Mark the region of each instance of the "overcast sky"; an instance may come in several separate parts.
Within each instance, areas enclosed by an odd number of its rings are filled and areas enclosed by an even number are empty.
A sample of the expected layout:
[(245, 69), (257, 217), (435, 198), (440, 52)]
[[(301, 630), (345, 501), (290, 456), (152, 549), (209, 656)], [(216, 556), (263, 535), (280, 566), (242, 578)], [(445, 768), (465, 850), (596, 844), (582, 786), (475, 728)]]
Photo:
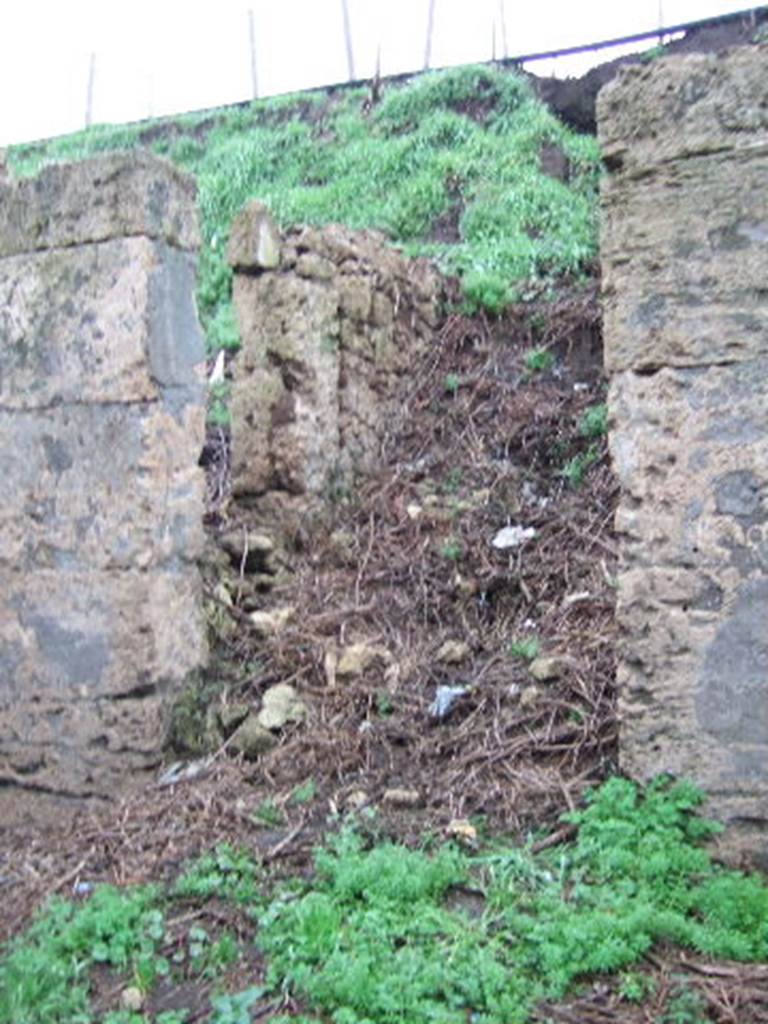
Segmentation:
[[(94, 123), (119, 122), (210, 107), (250, 99), (252, 91), (249, 9), (253, 14), (259, 95), (272, 95), (347, 79), (341, 0), (132, 0), (128, 3), (111, 0), (5, 0), (0, 41), (0, 145), (36, 139), (78, 130), (85, 122), (91, 54), (94, 58), (92, 117)], [(502, 9), (509, 56), (617, 37), (657, 27), (661, 15), (666, 26), (748, 8), (746, 0), (541, 0), (531, 4), (513, 0), (436, 0), (431, 65), (436, 67), (490, 59), (495, 34), (497, 56), (503, 56)], [(383, 74), (419, 69), (423, 65), (429, 0), (348, 0), (356, 76), (371, 77), (379, 45)], [(576, 62), (539, 62), (530, 69), (540, 74), (581, 74), (586, 63), (583, 57)], [(591, 62), (609, 58), (603, 53)]]

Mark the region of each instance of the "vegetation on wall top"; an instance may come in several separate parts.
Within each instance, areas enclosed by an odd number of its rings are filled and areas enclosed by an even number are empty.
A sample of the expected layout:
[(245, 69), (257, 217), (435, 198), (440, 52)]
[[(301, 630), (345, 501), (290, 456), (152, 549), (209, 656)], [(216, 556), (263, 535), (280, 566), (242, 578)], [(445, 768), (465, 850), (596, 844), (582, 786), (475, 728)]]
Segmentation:
[(565, 275), (579, 275), (596, 256), (596, 196), (599, 158), (596, 139), (569, 131), (535, 96), (527, 80), (517, 73), (486, 66), (472, 66), (422, 75), (400, 86), (389, 86), (374, 106), (367, 88), (299, 94), (169, 120), (122, 126), (97, 126), (80, 133), (9, 150), (9, 161), (16, 174), (30, 174), (51, 161), (79, 159), (107, 150), (148, 146), (197, 176), (204, 243), (200, 263), (199, 307), (211, 350), (238, 345), (231, 305), (231, 273), (224, 258), (231, 220), (244, 203), (255, 197), (268, 204), (280, 225), (342, 223), (353, 228), (379, 229), (409, 254), (432, 257), (444, 272), (459, 276), (468, 308), (499, 312), (511, 301), (546, 290)]

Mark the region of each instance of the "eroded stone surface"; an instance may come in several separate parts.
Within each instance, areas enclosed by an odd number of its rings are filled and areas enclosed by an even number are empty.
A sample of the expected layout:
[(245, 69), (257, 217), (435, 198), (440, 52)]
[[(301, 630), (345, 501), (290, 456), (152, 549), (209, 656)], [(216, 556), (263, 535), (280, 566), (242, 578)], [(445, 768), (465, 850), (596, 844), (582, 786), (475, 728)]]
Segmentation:
[(280, 267), (265, 270), (262, 258), (244, 262), (264, 224), (265, 211), (247, 207), (235, 222), (230, 257), (236, 268), (234, 295), (243, 344), (235, 365), (233, 396), (233, 486), (237, 495), (260, 499), (274, 509), (286, 506), (286, 500), (322, 501), (349, 486), (356, 475), (370, 470), (376, 463), (381, 436), (397, 409), (394, 398), (399, 384), (426, 344), (436, 323), (437, 278), (424, 264), (406, 261), (377, 234), (352, 232), (337, 226), (289, 231), (281, 241)]
[(170, 163), (145, 151), (135, 150), (128, 153), (115, 152), (78, 164), (55, 164), (47, 166), (34, 178), (13, 180), (4, 192), (0, 206), (0, 257), (130, 236), (143, 236), (164, 241), (177, 248), (191, 250), (199, 249), (200, 234), (195, 214), (196, 186), (194, 179)]
[(166, 706), (175, 690), (206, 658), (197, 560), (202, 550), (203, 477), (197, 464), (204, 436), (203, 342), (194, 307), (195, 259), (181, 247), (195, 244), (194, 185), (164, 162), (139, 154), (52, 168), (38, 178), (0, 188), (0, 255), (0, 291), (0, 626), (0, 815), (5, 823), (55, 812), (82, 797), (110, 798), (158, 762), (165, 735)]
[(624, 769), (643, 779), (665, 770), (694, 779), (710, 793), (708, 811), (727, 823), (726, 852), (741, 849), (767, 863), (762, 834), (768, 827), (768, 401), (768, 289), (768, 49), (761, 47), (714, 57), (677, 58), (627, 70), (603, 93), (599, 104), (602, 147), (610, 168), (603, 190), (603, 269), (606, 363), (612, 375), (609, 399), (612, 456), (622, 487), (616, 522), (621, 538), (622, 564), (619, 580), (621, 756)]

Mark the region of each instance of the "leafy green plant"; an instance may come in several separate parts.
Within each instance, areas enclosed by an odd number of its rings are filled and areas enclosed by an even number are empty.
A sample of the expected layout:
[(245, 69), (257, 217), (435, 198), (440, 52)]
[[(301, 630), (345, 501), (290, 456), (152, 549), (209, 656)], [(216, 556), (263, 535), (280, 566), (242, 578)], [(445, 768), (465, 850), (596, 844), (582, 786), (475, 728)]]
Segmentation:
[(207, 421), (209, 425), (227, 427), (231, 426), (231, 416), (229, 406), (229, 402), (231, 394), (231, 384), (227, 381), (221, 381), (213, 384), (209, 387), (208, 400)]
[(443, 491), (447, 494), (455, 494), (461, 489), (463, 474), (461, 467), (453, 465), (446, 475), (443, 485)]
[(706, 1009), (706, 1003), (701, 994), (685, 983), (683, 978), (677, 985), (660, 1020), (660, 1024), (705, 1024), (709, 1019)]
[[(589, 795), (586, 807), (564, 817), (578, 828), (575, 842), (532, 858), (525, 849), (502, 847), (474, 856), (446, 847), (433, 855), (385, 842), (368, 849), (359, 834), (346, 829), (315, 854), (315, 879), (277, 893), (261, 916), (258, 942), (269, 961), (268, 984), (276, 990), (293, 989), (317, 1012), (340, 1022), (369, 1021), (373, 1024), (422, 1020), (461, 1024), (469, 1015), (490, 1024), (527, 1021), (536, 1002), (562, 998), (577, 979), (598, 972), (623, 971), (620, 987), (626, 1000), (643, 1001), (651, 987), (632, 967), (655, 942), (677, 943), (709, 955), (758, 960), (768, 955), (768, 890), (757, 876), (747, 876), (713, 865), (701, 842), (719, 829), (694, 814), (703, 796), (691, 785), (661, 778), (642, 792), (634, 783), (616, 777)], [(695, 994), (681, 990), (668, 1006), (673, 1024), (693, 1024), (699, 1020)], [(449, 898), (455, 889), (470, 886), (484, 894), (483, 914), (468, 914)]]
[(376, 696), (376, 706), (377, 712), (380, 716), (385, 717), (393, 713), (394, 707), (391, 695), (385, 691), (380, 691)]
[(273, 800), (267, 799), (261, 803), (254, 813), (254, 819), (263, 825), (271, 827), (280, 827), (284, 822), (283, 814)]
[(541, 648), (540, 641), (535, 637), (514, 639), (509, 646), (509, 651), (511, 655), (526, 661), (532, 661), (540, 654)]
[(163, 914), (157, 907), (158, 891), (150, 886), (123, 890), (101, 885), (83, 904), (75, 904), (58, 898), (52, 899), (24, 935), (11, 942), (0, 965), (0, 1022), (6, 1024), (69, 1024), (89, 1020), (88, 1002), (90, 989), (89, 970), (96, 963), (136, 974), (139, 981), (167, 972), (167, 963), (156, 953), (165, 933)]
[(446, 393), (452, 396), (456, 395), (459, 389), (461, 382), (459, 375), (452, 373), (448, 373), (445, 378), (443, 386)]
[(524, 361), (524, 367), (529, 374), (541, 373), (550, 371), (554, 364), (554, 356), (551, 351), (544, 349), (534, 349), (525, 354)]
[(562, 470), (562, 475), (571, 487), (575, 489), (579, 487), (583, 483), (586, 473), (590, 466), (599, 460), (600, 456), (600, 451), (597, 445), (592, 444), (586, 451), (579, 453), (568, 460)]
[(235, 849), (229, 843), (222, 843), (210, 852), (205, 854), (191, 864), (174, 884), (172, 894), (177, 897), (204, 901), (213, 898), (227, 899), (242, 904), (247, 903), (255, 899), (257, 891), (258, 867), (247, 852)]
[(317, 792), (317, 786), (314, 779), (310, 778), (304, 783), (294, 789), (290, 799), (292, 804), (301, 804), (311, 802), (314, 798)]
[(608, 412), (606, 403), (600, 403), (591, 406), (586, 409), (580, 418), (578, 427), (580, 435), (586, 438), (597, 438), (607, 435)]
[(252, 987), (238, 993), (213, 996), (211, 1001), (214, 1013), (210, 1024), (251, 1024), (252, 1017), (250, 1012), (253, 1005), (264, 993), (264, 988)]
[(630, 970), (623, 973), (620, 978), (619, 990), (623, 998), (629, 1002), (638, 1003), (643, 1002), (655, 989), (655, 984), (652, 978), (647, 975), (634, 970)]
[(441, 546), (440, 551), (443, 557), (451, 561), (459, 561), (463, 555), (463, 547), (459, 539), (455, 537), (450, 537)]

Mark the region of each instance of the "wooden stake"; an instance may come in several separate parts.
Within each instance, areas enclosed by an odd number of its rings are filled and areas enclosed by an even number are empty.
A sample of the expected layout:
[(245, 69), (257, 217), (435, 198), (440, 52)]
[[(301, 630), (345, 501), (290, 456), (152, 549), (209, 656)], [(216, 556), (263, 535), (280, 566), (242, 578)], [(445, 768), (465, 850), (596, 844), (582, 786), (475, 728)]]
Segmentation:
[(91, 53), (90, 57), (86, 99), (85, 122), (85, 128), (91, 127), (92, 122), (95, 70), (95, 53)]
[(251, 75), (252, 85), (252, 99), (258, 99), (258, 82), (257, 69), (255, 28), (254, 13), (252, 7), (248, 11), (250, 54)]
[(432, 42), (434, 23), (434, 17), (436, 0), (429, 0), (428, 15), (427, 31), (424, 62), (424, 70), (428, 70), (430, 66)]
[(501, 33), (502, 53), (504, 59), (507, 59), (509, 55), (505, 13), (505, 0), (499, 0), (499, 9)]
[(349, 13), (347, 0), (341, 0), (343, 23), (348, 69), (348, 77), (349, 81), (355, 81), (355, 74), (354, 61), (352, 40)]

